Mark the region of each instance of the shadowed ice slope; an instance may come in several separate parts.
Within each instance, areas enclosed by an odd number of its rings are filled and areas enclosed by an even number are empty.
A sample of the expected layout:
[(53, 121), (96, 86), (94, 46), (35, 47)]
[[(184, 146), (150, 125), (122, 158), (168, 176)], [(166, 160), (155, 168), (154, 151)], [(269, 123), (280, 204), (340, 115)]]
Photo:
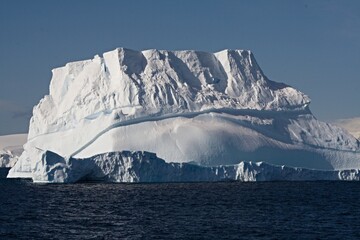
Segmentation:
[(244, 50), (226, 50), (216, 53), (193, 51), (171, 51), (155, 50), (137, 51), (121, 48), (89, 60), (70, 63), (60, 68), (54, 69), (49, 92), (34, 109), (29, 128), (29, 139), (25, 147), (25, 151), (16, 165), (10, 172), (9, 177), (31, 177), (37, 166), (34, 162), (41, 158), (44, 151), (49, 150), (68, 157), (87, 158), (101, 153), (127, 150), (154, 152), (161, 158), (168, 162), (192, 162), (206, 166), (213, 166), (222, 164), (236, 164), (242, 161), (264, 161), (274, 164), (321, 169), (333, 169), (360, 168), (359, 141), (340, 128), (318, 121), (309, 110), (310, 99), (304, 94), (285, 84), (271, 81), (264, 75), (251, 52)]

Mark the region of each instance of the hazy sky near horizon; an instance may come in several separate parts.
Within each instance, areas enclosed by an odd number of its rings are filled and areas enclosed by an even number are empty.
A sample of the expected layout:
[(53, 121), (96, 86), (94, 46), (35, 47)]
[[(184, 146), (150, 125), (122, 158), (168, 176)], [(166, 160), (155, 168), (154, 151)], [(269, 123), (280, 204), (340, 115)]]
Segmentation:
[(213, 52), (225, 49), (249, 49), (253, 51), (258, 62), (266, 75), (272, 80), (288, 84), (304, 92), (312, 98), (311, 110), (318, 119), (329, 121), (336, 119), (360, 116), (360, 76), (358, 72), (360, 68), (360, 1), (354, 0), (300, 0), (296, 1), (278, 0), (269, 1), (265, 0), (228, 1), (220, 0), (196, 1), (192, 0), (172, 1), (168, 0), (140, 1), (135, 0), (121, 1), (110, 0), (98, 1), (93, 0), (61, 1), (35, 0), (1, 0), (0, 5), (0, 82), (1, 86), (0, 105), (0, 135), (27, 131), (32, 109), (48, 91), (51, 74), (51, 69), (62, 66), (71, 61), (90, 59), (95, 55), (120, 47), (142, 50), (151, 48), (173, 50), (193, 49)]

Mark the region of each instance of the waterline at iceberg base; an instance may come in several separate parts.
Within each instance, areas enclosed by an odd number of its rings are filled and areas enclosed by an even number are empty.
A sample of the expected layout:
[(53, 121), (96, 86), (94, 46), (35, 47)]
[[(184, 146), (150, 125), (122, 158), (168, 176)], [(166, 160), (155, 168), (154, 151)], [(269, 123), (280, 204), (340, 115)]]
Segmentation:
[[(333, 170), (331, 171), (271, 165), (264, 162), (243, 162), (233, 165), (223, 165), (211, 167), (201, 166), (189, 163), (169, 163), (159, 158), (153, 153), (141, 151), (132, 151), (113, 152), (96, 155), (92, 157), (82, 159), (76, 158), (64, 158), (53, 152), (49, 151), (45, 151), (42, 155), (41, 159), (36, 163), (32, 172), (32, 178), (34, 182), (47, 183), (73, 183), (81, 181), (93, 181), (116, 182), (130, 183), (139, 182), (190, 182), (213, 181), (227, 181), (229, 180), (249, 182), (262, 181), (303, 181), (334, 180), (359, 181), (360, 177), (360, 172), (358, 169), (348, 170)], [(11, 169), (9, 176), (16, 175)]]

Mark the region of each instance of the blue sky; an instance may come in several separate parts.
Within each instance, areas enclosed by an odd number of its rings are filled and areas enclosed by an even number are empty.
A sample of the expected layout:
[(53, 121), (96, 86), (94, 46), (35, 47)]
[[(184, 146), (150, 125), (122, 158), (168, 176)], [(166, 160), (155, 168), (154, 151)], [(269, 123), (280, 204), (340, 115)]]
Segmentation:
[(173, 50), (190, 49), (209, 51), (218, 51), (226, 48), (235, 49), (249, 49), (253, 51), (258, 62), (267, 76), (272, 80), (290, 84), (310, 96), (312, 100), (311, 110), (318, 119), (329, 121), (334, 119), (360, 116), (360, 76), (358, 72), (360, 68), (360, 1), (354, 0), (323, 1), (303, 0), (294, 1), (282, 0), (210, 1), (192, 0), (117, 1), (105, 0), (61, 1), (33, 0), (1, 0), (0, 5), (0, 82), (1, 86), (0, 103), (0, 135), (27, 131), (32, 108), (47, 93), (51, 75), (51, 69), (72, 61), (87, 59), (117, 47), (124, 47), (140, 50), (152, 48)]

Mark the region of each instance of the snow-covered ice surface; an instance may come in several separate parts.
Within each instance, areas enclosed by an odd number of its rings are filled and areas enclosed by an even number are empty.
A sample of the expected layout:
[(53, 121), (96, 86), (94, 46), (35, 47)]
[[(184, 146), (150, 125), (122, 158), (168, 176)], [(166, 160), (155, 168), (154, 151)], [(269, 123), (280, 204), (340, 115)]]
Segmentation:
[(6, 135), (0, 136), (0, 167), (12, 167), (16, 162), (23, 151), (23, 146), (26, 142), (27, 138), (27, 134), (13, 134), (11, 135)]
[[(46, 172), (49, 166), (37, 163), (46, 151), (55, 152), (67, 159), (88, 159), (96, 155), (108, 152), (141, 151), (153, 152), (166, 161), (180, 163), (190, 162), (209, 168), (220, 165), (236, 165), (242, 161), (265, 162), (271, 164), (324, 170), (360, 168), (360, 142), (342, 129), (317, 120), (309, 109), (310, 99), (304, 94), (285, 84), (273, 82), (266, 77), (258, 65), (252, 53), (246, 50), (226, 50), (215, 53), (192, 51), (171, 51), (155, 50), (137, 51), (120, 48), (89, 60), (69, 63), (62, 67), (53, 70), (53, 75), (50, 85), (50, 94), (45, 96), (34, 109), (29, 128), (29, 138), (24, 151), (16, 165), (10, 170), (9, 177), (27, 177), (34, 178), (36, 172)], [(45, 182), (47, 178), (45, 174), (40, 174)]]

